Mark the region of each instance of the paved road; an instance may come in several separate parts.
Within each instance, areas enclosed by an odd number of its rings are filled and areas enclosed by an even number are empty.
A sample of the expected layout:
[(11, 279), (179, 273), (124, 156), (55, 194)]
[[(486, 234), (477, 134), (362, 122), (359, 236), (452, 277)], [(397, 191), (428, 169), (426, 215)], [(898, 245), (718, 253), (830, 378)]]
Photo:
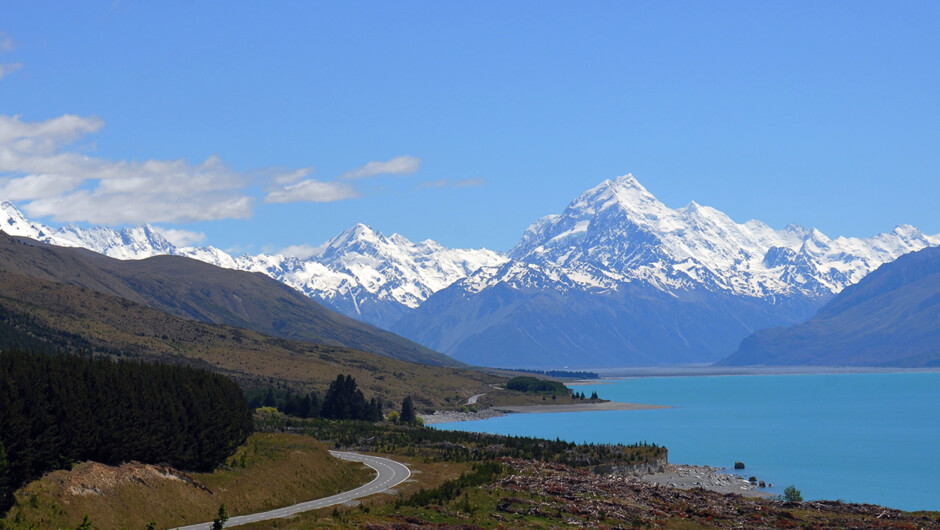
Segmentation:
[(487, 394), (484, 393), (480, 394), (474, 395), (469, 398), (466, 403), (467, 405), (471, 405), (476, 404), (479, 398), (486, 395)]
[[(385, 458), (371, 456), (348, 452), (330, 451), (333, 456), (345, 460), (363, 463), (377, 472), (377, 477), (367, 484), (352, 490), (321, 499), (314, 500), (264, 512), (232, 517), (225, 524), (226, 528), (239, 525), (271, 519), (287, 517), (299, 513), (348, 502), (352, 500), (388, 490), (408, 479), (411, 475), (410, 470), (402, 464)], [(196, 530), (211, 529), (212, 523), (208, 522), (179, 528), (178, 530)]]

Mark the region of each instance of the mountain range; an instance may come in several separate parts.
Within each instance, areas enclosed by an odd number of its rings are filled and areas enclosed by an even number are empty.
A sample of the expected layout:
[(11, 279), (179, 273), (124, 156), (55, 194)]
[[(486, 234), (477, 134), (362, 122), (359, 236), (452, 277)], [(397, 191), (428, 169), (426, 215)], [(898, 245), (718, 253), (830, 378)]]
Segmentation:
[(813, 318), (797, 325), (760, 330), (745, 339), (735, 353), (720, 363), (726, 365), (794, 365), (935, 367), (940, 366), (940, 247), (931, 247), (902, 256), (893, 262), (884, 264), (854, 285), (847, 287), (823, 306)]
[(163, 254), (183, 255), (226, 268), (263, 273), (344, 314), (394, 332), (468, 363), (498, 366), (606, 366), (714, 362), (734, 351), (742, 339), (758, 329), (797, 323), (811, 317), (826, 301), (876, 268), (907, 253), (940, 244), (940, 236), (929, 236), (906, 224), (870, 238), (830, 238), (817, 230), (792, 224), (778, 231), (757, 220), (738, 224), (718, 210), (693, 203), (675, 210), (662, 204), (631, 175), (605, 181), (575, 199), (561, 214), (543, 217), (528, 228), (517, 245), (505, 254), (485, 249), (449, 249), (431, 240), (415, 243), (397, 234), (387, 237), (365, 225), (355, 225), (302, 257), (265, 254), (234, 257), (214, 247), (175, 247), (149, 225), (125, 229), (64, 227), (53, 228), (29, 221), (9, 202), (0, 206), (0, 227), (3, 231), (58, 245), (79, 246), (121, 259), (134, 259)]
[(445, 366), (461, 366), (453, 359), (389, 332), (329, 310), (302, 294), (262, 274), (225, 269), (182, 256), (156, 256), (139, 260), (119, 260), (80, 248), (65, 248), (0, 234), (0, 272), (48, 282), (78, 287), (138, 304), (181, 318), (248, 329), (274, 337), (352, 348), (412, 362)]

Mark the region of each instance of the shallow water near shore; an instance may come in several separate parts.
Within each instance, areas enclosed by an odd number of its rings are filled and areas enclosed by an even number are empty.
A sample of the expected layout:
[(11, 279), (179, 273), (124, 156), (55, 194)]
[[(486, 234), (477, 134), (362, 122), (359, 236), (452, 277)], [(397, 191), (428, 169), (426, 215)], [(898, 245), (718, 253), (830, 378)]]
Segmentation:
[(936, 372), (912, 373), (716, 376), (712, 377), (655, 377), (617, 380), (576, 387), (588, 394), (595, 390), (603, 398), (617, 401), (671, 406), (665, 409), (544, 414), (515, 414), (479, 421), (439, 424), (435, 428), (536, 436), (582, 442), (630, 444), (641, 440), (667, 446), (671, 463), (706, 465), (731, 468), (736, 460), (747, 464), (741, 474), (774, 483), (773, 493), (781, 493), (787, 485), (794, 484), (806, 500), (826, 499), (878, 504), (906, 510), (940, 510), (940, 373)]

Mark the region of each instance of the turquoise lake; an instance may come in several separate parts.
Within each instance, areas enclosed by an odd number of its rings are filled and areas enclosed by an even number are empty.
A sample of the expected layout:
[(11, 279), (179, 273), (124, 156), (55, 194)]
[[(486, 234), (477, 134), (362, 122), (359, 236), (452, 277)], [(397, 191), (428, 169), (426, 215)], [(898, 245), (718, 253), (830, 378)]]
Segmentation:
[(669, 409), (541, 414), (513, 414), (487, 420), (439, 424), (437, 428), (556, 438), (578, 442), (613, 443), (651, 442), (668, 447), (670, 462), (731, 468), (736, 460), (747, 464), (742, 476), (754, 476), (774, 484), (773, 493), (781, 493), (787, 485), (795, 485), (806, 499), (840, 499), (847, 502), (873, 503), (906, 510), (940, 510), (940, 372), (905, 373), (683, 377), (659, 377), (624, 379), (573, 387), (590, 395), (595, 389), (602, 398), (623, 402), (668, 405)]

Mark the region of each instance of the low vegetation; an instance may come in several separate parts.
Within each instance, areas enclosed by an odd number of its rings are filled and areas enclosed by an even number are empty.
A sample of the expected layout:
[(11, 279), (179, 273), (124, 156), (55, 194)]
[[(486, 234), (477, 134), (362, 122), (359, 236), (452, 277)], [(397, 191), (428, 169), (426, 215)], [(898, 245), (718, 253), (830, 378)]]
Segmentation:
[(267, 415), (256, 420), (256, 428), (263, 431), (287, 432), (311, 436), (335, 447), (366, 452), (399, 455), (420, 459), (425, 462), (480, 462), (508, 458), (534, 459), (591, 469), (597, 466), (622, 465), (637, 465), (667, 460), (667, 449), (644, 442), (626, 445), (620, 444), (577, 444), (558, 439), (551, 440), (522, 436), (509, 436), (481, 433), (441, 430), (406, 424), (373, 423), (357, 421), (304, 420), (277, 415)]

